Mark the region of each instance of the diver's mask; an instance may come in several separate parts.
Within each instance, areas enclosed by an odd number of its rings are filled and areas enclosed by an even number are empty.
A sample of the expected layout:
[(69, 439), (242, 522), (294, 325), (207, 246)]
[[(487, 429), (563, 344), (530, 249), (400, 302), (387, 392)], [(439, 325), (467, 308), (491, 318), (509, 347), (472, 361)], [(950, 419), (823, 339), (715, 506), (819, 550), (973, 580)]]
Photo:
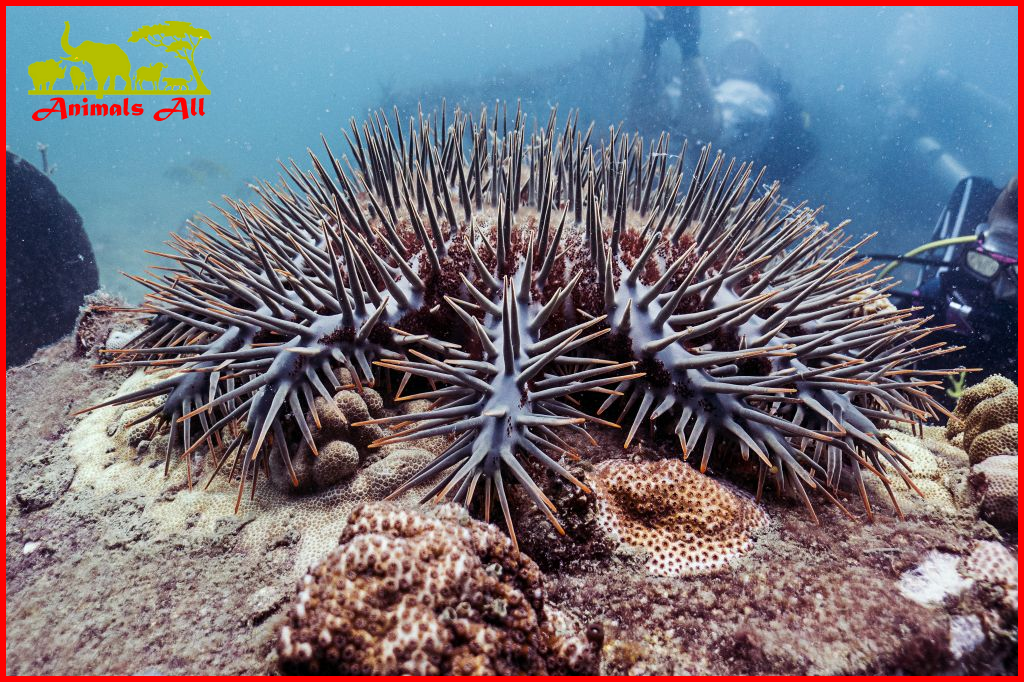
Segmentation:
[(1011, 299), (1017, 297), (1018, 261), (1016, 257), (988, 249), (985, 238), (988, 226), (982, 223), (979, 227), (983, 235), (978, 243), (964, 250), (962, 258), (962, 262), (964, 269), (977, 279), (989, 283), (997, 299), (1002, 300)]

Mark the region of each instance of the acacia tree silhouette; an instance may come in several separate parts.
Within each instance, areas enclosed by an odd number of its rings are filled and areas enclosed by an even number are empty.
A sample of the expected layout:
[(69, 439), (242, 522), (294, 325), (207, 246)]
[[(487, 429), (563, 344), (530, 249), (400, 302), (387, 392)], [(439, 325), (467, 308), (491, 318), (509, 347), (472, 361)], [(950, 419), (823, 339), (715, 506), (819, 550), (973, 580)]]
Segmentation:
[(173, 54), (177, 58), (185, 60), (191, 68), (195, 83), (192, 94), (210, 94), (209, 90), (201, 79), (202, 72), (196, 69), (194, 59), (195, 51), (201, 40), (212, 38), (207, 30), (195, 27), (189, 22), (168, 21), (150, 26), (143, 26), (132, 32), (128, 42), (134, 43), (142, 39), (156, 47), (163, 47), (167, 53)]

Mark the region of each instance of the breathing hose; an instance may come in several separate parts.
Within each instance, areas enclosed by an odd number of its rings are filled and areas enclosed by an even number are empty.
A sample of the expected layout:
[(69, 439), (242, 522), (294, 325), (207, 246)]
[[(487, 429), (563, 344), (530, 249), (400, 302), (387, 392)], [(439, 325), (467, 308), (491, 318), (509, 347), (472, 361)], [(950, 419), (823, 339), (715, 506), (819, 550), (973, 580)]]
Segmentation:
[(894, 269), (899, 266), (903, 258), (911, 258), (923, 252), (952, 245), (968, 243), (977, 241), (978, 237), (975, 235), (967, 235), (969, 236), (954, 237), (930, 242), (917, 247), (904, 254), (899, 258), (893, 260), (880, 270), (878, 274), (878, 278), (883, 278)]

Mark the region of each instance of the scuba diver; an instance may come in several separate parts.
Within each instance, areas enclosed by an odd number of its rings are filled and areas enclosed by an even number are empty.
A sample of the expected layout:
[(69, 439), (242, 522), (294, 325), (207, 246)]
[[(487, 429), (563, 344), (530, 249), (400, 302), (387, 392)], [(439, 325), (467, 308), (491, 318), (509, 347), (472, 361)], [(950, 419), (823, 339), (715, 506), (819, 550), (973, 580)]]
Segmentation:
[[(713, 59), (705, 61), (700, 52), (701, 15), (699, 6), (644, 7), (645, 26), (638, 71), (632, 94), (631, 118), (640, 129), (668, 129), (701, 144), (712, 143), (738, 158), (766, 164), (775, 178), (785, 181), (795, 176), (817, 151), (816, 141), (810, 130), (810, 118), (792, 96), (790, 84), (782, 78), (777, 68), (769, 63), (756, 43), (744, 36), (734, 39)], [(658, 64), (664, 43), (671, 39), (679, 46), (681, 61), (678, 73), (666, 82), (658, 77)]]
[[(920, 314), (933, 316), (932, 325), (948, 326), (927, 338), (967, 347), (962, 353), (967, 363), (981, 368), (983, 374), (970, 377), (973, 384), (990, 374), (997, 373), (1017, 382), (1018, 179), (1014, 177), (1001, 191), (988, 179), (968, 176), (958, 184), (937, 223), (931, 242), (898, 257), (879, 272), (882, 277), (901, 263), (912, 263), (924, 266), (912, 294), (893, 294), (923, 308)], [(965, 377), (953, 378), (953, 387), (947, 394), (955, 399)], [(939, 357), (925, 368), (937, 368), (948, 363), (948, 358)], [(943, 249), (939, 258), (917, 257), (921, 253)]]
[[(881, 123), (874, 176), (879, 179), (878, 192), (885, 214), (896, 223), (919, 224), (922, 215), (930, 215), (968, 177), (980, 175), (979, 169), (1006, 168), (1012, 160), (1005, 145), (996, 144), (996, 140), (1011, 139), (1017, 123), (1016, 110), (1012, 104), (988, 92), (969, 80), (948, 69), (924, 68), (899, 78), (891, 75), (889, 87), (869, 93), (879, 108)], [(974, 191), (983, 191), (977, 177), (973, 183)]]

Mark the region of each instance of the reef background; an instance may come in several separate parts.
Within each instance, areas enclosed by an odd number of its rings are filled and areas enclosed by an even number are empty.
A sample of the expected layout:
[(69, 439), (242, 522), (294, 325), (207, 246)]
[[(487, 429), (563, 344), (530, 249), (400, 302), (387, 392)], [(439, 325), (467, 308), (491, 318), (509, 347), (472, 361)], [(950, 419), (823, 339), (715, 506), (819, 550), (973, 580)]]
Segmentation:
[[(643, 32), (643, 14), (635, 8), (251, 8), (244, 10), (194, 7), (166, 17), (151, 9), (27, 8), (7, 9), (7, 143), (12, 151), (35, 163), (37, 141), (47, 142), (58, 188), (81, 213), (96, 254), (104, 287), (137, 298), (142, 292), (117, 272), (139, 272), (147, 263), (141, 249), (153, 247), (222, 194), (246, 199), (248, 181), (277, 174), (277, 159), (300, 158), (322, 131), (334, 139), (351, 115), (362, 119), (369, 109), (423, 101), (426, 106), (463, 101), (475, 111), (483, 102), (524, 100), (528, 115), (546, 119), (549, 106), (581, 110), (583, 120), (595, 120), (597, 133), (623, 120)], [(805, 106), (822, 147), (815, 163), (782, 194), (824, 204), (831, 223), (854, 217), (853, 232), (880, 231), (887, 242), (877, 250), (910, 248), (927, 240), (949, 190), (920, 185), (883, 146), (894, 97), (914, 95), (925, 69), (947, 69), (1004, 103), (1017, 103), (1017, 8), (708, 8), (704, 8), (702, 51), (711, 57), (738, 33), (754, 38), (793, 86), (795, 97)], [(127, 44), (128, 34), (138, 26), (174, 18), (208, 29), (213, 37), (199, 46), (195, 56), (209, 89), (203, 118), (155, 123), (150, 116), (34, 122), (30, 114), (49, 100), (29, 95), (28, 63), (59, 57), (63, 22), (70, 21), (72, 44), (86, 39), (124, 43), (134, 66), (159, 61), (162, 53), (147, 45)], [(968, 160), (972, 170), (1002, 185), (1017, 168), (1017, 116), (973, 101), (943, 101), (942, 116), (931, 124), (943, 143)], [(667, 72), (678, 59), (678, 49), (668, 44), (662, 61)], [(135, 97), (150, 113), (168, 98)], [(178, 60), (166, 60), (168, 76), (185, 75)], [(884, 193), (890, 187), (908, 188), (889, 196)]]

